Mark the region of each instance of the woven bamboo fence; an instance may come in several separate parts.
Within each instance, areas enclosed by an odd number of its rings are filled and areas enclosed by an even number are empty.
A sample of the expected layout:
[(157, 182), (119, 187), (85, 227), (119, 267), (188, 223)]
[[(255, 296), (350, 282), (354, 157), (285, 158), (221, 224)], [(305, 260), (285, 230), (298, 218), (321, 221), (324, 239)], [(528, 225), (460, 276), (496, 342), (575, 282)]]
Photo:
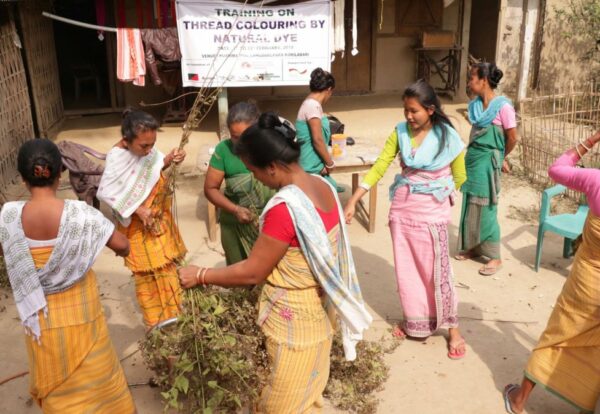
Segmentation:
[(42, 11), (46, 11), (51, 9), (49, 0), (29, 0), (18, 5), (23, 42), (23, 49), (25, 54), (30, 83), (31, 93), (33, 99), (39, 137), (51, 138), (57, 131), (63, 118), (64, 112), (58, 70), (58, 66), (54, 40), (52, 20), (42, 16)]
[[(519, 101), (520, 115), (521, 161), (527, 176), (533, 183), (545, 186), (552, 185), (547, 173), (548, 169), (557, 158), (565, 151), (600, 129), (600, 85), (592, 83), (578, 91), (572, 87), (566, 92), (529, 98)], [(600, 150), (597, 146), (583, 158), (582, 164), (587, 167), (600, 167)]]
[(34, 136), (33, 124), (26, 75), (19, 47), (20, 40), (16, 31), (10, 8), (13, 5), (0, 3), (0, 136), (0, 203), (5, 202), (2, 192), (17, 178), (16, 162), (17, 152), (22, 142)]

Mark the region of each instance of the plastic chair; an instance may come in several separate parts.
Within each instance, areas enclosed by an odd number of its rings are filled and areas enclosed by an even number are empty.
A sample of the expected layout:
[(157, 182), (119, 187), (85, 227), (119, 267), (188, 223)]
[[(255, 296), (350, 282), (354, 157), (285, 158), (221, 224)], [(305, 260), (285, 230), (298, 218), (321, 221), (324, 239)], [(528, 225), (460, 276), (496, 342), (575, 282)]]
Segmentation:
[(556, 185), (543, 191), (539, 222), (538, 234), (536, 251), (535, 270), (537, 272), (539, 268), (543, 243), (544, 233), (550, 231), (564, 237), (563, 252), (563, 257), (567, 258), (572, 255), (572, 242), (582, 233), (584, 224), (588, 213), (589, 208), (586, 204), (580, 206), (575, 214), (568, 214), (550, 215), (550, 202), (552, 198), (565, 192), (567, 188), (561, 185)]

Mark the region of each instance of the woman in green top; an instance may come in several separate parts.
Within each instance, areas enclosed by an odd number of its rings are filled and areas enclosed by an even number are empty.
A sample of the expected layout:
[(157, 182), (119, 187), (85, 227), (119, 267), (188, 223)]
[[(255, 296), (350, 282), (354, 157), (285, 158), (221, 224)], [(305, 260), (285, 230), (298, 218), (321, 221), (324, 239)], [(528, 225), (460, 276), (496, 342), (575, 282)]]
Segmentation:
[(335, 165), (328, 151), (328, 146), (331, 139), (331, 132), (328, 118), (324, 115), (322, 107), (332, 96), (335, 85), (335, 79), (330, 73), (320, 68), (316, 68), (312, 72), (310, 78), (310, 93), (305, 99), (300, 107), (295, 125), (296, 127), (297, 138), (301, 148), (299, 163), (305, 171), (311, 174), (319, 174), (323, 176), (333, 185), (337, 187), (335, 182), (329, 175)]
[[(258, 120), (260, 113), (258, 108), (255, 104), (247, 102), (240, 102), (230, 108), (227, 119), (227, 123), (231, 138), (220, 142), (216, 147), (209, 164), (204, 186), (204, 193), (207, 199), (220, 209), (221, 241), (225, 253), (227, 266), (246, 259), (258, 235), (258, 219), (264, 207), (274, 192), (256, 180), (240, 159), (235, 154), (235, 147), (242, 133)], [(225, 189), (224, 194), (219, 190), (225, 179)]]
[(460, 226), (460, 253), (454, 257), (458, 260), (465, 260), (481, 256), (487, 257), (488, 261), (479, 271), (480, 275), (489, 276), (495, 274), (502, 266), (500, 251), (500, 227), (497, 219), (501, 172), (508, 173), (510, 169), (505, 157), (515, 148), (518, 139), (517, 135), (515, 109), (506, 97), (495, 94), (495, 90), (504, 74), (494, 63), (477, 63), (471, 68), (469, 89), (478, 96), (468, 104), (468, 113), (472, 128), (465, 160), (468, 179), (462, 187), (463, 199)]

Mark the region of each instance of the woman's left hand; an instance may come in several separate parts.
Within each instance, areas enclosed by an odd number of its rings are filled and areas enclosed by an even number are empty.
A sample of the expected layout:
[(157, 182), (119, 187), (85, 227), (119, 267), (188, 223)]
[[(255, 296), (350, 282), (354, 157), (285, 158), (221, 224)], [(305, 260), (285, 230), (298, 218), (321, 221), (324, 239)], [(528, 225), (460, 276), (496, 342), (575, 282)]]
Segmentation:
[(182, 162), (185, 158), (186, 154), (185, 150), (176, 148), (172, 150), (171, 150), (167, 156), (165, 157), (168, 161), (165, 165), (169, 165), (172, 163), (178, 164)]
[(184, 289), (188, 289), (197, 286), (199, 283), (197, 276), (200, 270), (200, 267), (193, 265), (189, 265), (184, 267), (183, 267), (178, 270), (179, 280), (181, 285)]
[(511, 169), (511, 166), (509, 162), (505, 159), (503, 162), (502, 167), (501, 169), (503, 173), (510, 173)]

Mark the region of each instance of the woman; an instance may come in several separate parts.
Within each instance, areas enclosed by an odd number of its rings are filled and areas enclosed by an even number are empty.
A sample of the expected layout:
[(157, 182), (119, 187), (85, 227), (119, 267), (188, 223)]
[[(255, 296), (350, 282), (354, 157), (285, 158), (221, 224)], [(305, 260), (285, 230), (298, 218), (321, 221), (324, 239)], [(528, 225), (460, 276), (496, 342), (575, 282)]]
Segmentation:
[(508, 413), (522, 413), (532, 390), (538, 384), (572, 404), (585, 413), (592, 413), (600, 396), (600, 287), (599, 279), (600, 271), (600, 170), (593, 168), (577, 168), (576, 164), (600, 139), (600, 130), (581, 142), (558, 158), (550, 168), (548, 174), (556, 182), (586, 195), (590, 209), (583, 231), (582, 242), (577, 251), (570, 274), (558, 298), (547, 325), (529, 359), (521, 386), (510, 384), (504, 389), (504, 402)]
[(0, 216), (0, 240), (19, 316), (24, 327), (30, 374), (30, 394), (44, 413), (134, 413), (135, 408), (124, 374), (109, 336), (98, 291), (96, 277), (91, 267), (105, 245), (112, 249), (118, 256), (127, 256), (130, 247), (125, 237), (114, 230), (114, 225), (99, 212), (82, 201), (62, 200), (56, 197), (62, 165), (60, 152), (55, 144), (45, 139), (35, 139), (23, 143), (18, 154), (18, 169), (31, 195), (30, 201), (17, 201), (4, 204)]
[[(328, 118), (324, 115), (322, 107), (331, 98), (335, 84), (335, 80), (331, 73), (327, 72), (320, 68), (315, 68), (310, 75), (310, 93), (300, 107), (295, 125), (297, 133), (297, 137), (301, 147), (300, 164), (305, 171), (311, 174), (319, 174), (325, 177), (333, 186), (337, 185), (330, 175), (335, 165), (327, 149), (331, 139), (331, 132)], [(338, 191), (342, 193), (344, 189), (340, 187)]]
[(305, 413), (319, 411), (323, 404), (322, 393), (328, 380), (332, 337), (334, 329), (333, 310), (339, 314), (347, 359), (355, 359), (355, 345), (372, 320), (363, 303), (355, 271), (346, 229), (340, 218), (342, 211), (334, 189), (319, 177), (307, 174), (298, 163), (300, 151), (292, 126), (282, 122), (272, 112), (261, 115), (257, 125), (251, 126), (242, 134), (238, 148), (239, 156), (257, 179), (269, 187), (279, 190), (267, 205), (261, 217), (261, 232), (248, 258), (235, 264), (222, 268), (203, 268), (188, 266), (180, 271), (181, 285), (185, 288), (210, 284), (225, 286), (256, 285), (264, 282), (259, 305), (258, 322), (267, 338), (266, 344), (272, 368), (272, 373), (258, 403), (257, 413)]
[(161, 321), (177, 316), (179, 312), (181, 290), (178, 282), (177, 265), (185, 256), (186, 250), (171, 212), (174, 197), (162, 172), (173, 163), (183, 162), (185, 151), (174, 149), (166, 157), (154, 147), (159, 124), (150, 114), (137, 110), (125, 110), (122, 124), (122, 138), (107, 154), (105, 170), (102, 176), (97, 197), (111, 207), (118, 220), (118, 230), (127, 236), (131, 246), (131, 252), (125, 259), (125, 264), (133, 273), (138, 303), (142, 311), (145, 327), (149, 329)]
[(517, 142), (516, 118), (513, 106), (506, 97), (496, 95), (494, 91), (503, 76), (503, 72), (492, 63), (477, 63), (471, 68), (469, 84), (469, 89), (478, 96), (468, 104), (468, 113), (472, 128), (466, 158), (467, 181), (462, 187), (463, 199), (460, 226), (459, 247), (462, 252), (454, 257), (460, 261), (485, 255), (489, 260), (479, 271), (480, 275), (489, 276), (495, 274), (502, 266), (500, 251), (500, 229), (497, 217), (497, 207), (500, 189), (500, 181), (501, 171), (507, 173), (511, 169), (504, 157), (512, 152)]
[[(240, 159), (233, 153), (242, 133), (250, 126), (256, 122), (260, 114), (257, 106), (249, 102), (240, 102), (233, 106), (228, 112), (227, 123), (231, 138), (220, 142), (216, 147), (210, 161), (204, 184), (204, 193), (207, 199), (220, 209), (221, 241), (225, 254), (227, 266), (246, 259), (258, 235), (258, 218), (267, 202), (273, 196), (273, 191), (256, 180)], [(220, 190), (223, 180), (226, 184), (224, 195)]]
[(390, 190), (391, 208), (388, 216), (393, 243), (396, 277), (404, 317), (395, 335), (426, 338), (442, 327), (449, 327), (448, 358), (461, 359), (466, 353), (465, 342), (458, 329), (457, 300), (449, 258), (447, 225), (450, 221), (455, 189), (460, 187), (466, 178), (464, 163), (464, 145), (450, 121), (441, 108), (439, 100), (431, 86), (421, 80), (407, 87), (403, 95), (405, 117), (408, 121), (399, 123), (388, 139), (380, 156), (346, 206), (345, 211), (346, 222), (350, 223), (355, 213), (357, 203), (383, 176), (391, 163), (400, 154), (402, 173), (398, 174)]

